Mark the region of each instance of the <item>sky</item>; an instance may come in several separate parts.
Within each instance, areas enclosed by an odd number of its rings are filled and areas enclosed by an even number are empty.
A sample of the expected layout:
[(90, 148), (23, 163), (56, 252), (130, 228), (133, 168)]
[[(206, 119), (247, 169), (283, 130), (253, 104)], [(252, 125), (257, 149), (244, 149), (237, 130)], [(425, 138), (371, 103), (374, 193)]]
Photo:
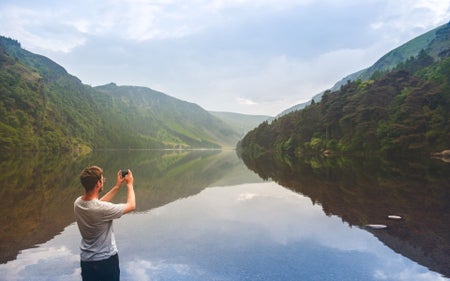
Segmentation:
[(345, 76), (370, 66), (389, 51), (426, 32), (450, 21), (450, 0), (220, 0), (65, 0), (1, 0), (0, 5), (0, 35), (18, 40), (24, 49), (50, 58), (87, 85), (96, 86), (113, 82), (119, 85), (144, 86), (182, 100), (195, 103), (207, 110), (274, 116), (294, 105), (308, 101), (315, 95), (331, 87)]

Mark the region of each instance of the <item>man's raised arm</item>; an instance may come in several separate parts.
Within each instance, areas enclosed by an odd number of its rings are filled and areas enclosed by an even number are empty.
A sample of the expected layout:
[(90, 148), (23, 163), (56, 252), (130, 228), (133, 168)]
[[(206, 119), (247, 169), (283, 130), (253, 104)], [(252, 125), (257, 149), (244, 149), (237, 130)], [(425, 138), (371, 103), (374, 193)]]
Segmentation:
[(128, 173), (125, 177), (126, 185), (128, 190), (127, 197), (127, 202), (125, 206), (124, 213), (125, 214), (135, 210), (136, 206), (136, 202), (134, 188), (133, 186), (134, 180), (132, 173), (129, 169), (128, 171)]

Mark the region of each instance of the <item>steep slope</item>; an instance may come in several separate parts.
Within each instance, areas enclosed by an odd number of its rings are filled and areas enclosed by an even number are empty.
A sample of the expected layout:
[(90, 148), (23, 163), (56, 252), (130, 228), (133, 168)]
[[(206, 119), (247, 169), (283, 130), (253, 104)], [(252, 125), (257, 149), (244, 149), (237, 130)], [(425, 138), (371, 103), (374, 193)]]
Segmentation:
[(433, 62), (433, 58), (422, 51), (417, 57), (399, 65), (396, 69), (374, 80), (349, 82), (335, 92), (327, 91), (322, 97), (321, 101), (313, 104), (301, 110), (284, 115), (271, 123), (265, 122), (247, 134), (239, 145), (244, 154), (255, 155), (268, 152), (276, 154), (302, 155), (312, 153), (317, 154), (328, 150), (352, 154), (397, 154), (421, 156), (446, 149), (450, 146), (450, 57)]
[(154, 142), (162, 143), (166, 146), (172, 146), (181, 148), (198, 147), (208, 148), (223, 146), (234, 146), (239, 138), (238, 134), (229, 126), (199, 106), (195, 104), (183, 101), (145, 87), (129, 86), (118, 86), (113, 83), (93, 88), (102, 96), (98, 100), (102, 106), (113, 108), (116, 114), (121, 115), (125, 117), (123, 126), (130, 128), (136, 134), (142, 135), (145, 138)]
[(0, 36), (0, 149), (4, 152), (27, 150), (86, 151), (93, 149), (118, 148), (216, 148), (223, 146), (234, 146), (240, 136), (233, 129), (197, 105), (179, 100), (143, 87), (119, 87), (113, 84), (95, 88), (85, 85), (77, 78), (69, 74), (64, 68), (47, 58), (22, 49), (18, 41)]
[(396, 67), (398, 64), (403, 63), (412, 57), (416, 57), (424, 49), (429, 55), (435, 59), (443, 58), (450, 49), (450, 22), (449, 22), (415, 38), (395, 49), (389, 52), (378, 60), (375, 64), (368, 68), (352, 74), (344, 78), (333, 86), (330, 90), (337, 90), (342, 85), (350, 81), (358, 80), (359, 79), (363, 81), (369, 80), (374, 75), (380, 75), (384, 72), (389, 71)]
[[(405, 62), (412, 57), (416, 57), (422, 49), (435, 59), (439, 59), (443, 56), (447, 56), (447, 54), (450, 50), (450, 22), (449, 22), (417, 37), (398, 47), (384, 55), (371, 66), (351, 74), (345, 77), (339, 81), (331, 88), (328, 90), (335, 91), (337, 90), (343, 85), (350, 81), (360, 80), (365, 81), (370, 79), (374, 75), (379, 76), (386, 72), (391, 70), (399, 64)], [(278, 117), (293, 111), (302, 109), (311, 104), (311, 101), (304, 103), (295, 105), (285, 110), (278, 115)], [(312, 98), (315, 102), (319, 101), (325, 91), (316, 95)]]
[(91, 102), (92, 96), (92, 91), (81, 83), (77, 78), (70, 75), (60, 66), (45, 57), (33, 54), (21, 48), (19, 42), (0, 36), (0, 125), (2, 129), (0, 135), (0, 142), (2, 151), (17, 150), (67, 150), (76, 147), (85, 147), (93, 145), (95, 129), (101, 126), (101, 122), (97, 117), (97, 107)]

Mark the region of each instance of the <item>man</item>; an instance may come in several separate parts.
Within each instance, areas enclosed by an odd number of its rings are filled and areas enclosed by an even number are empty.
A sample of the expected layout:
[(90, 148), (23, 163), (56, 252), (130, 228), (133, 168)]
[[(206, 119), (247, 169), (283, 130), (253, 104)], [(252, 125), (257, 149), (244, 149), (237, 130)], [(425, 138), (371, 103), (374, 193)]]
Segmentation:
[[(121, 171), (117, 172), (116, 184), (109, 192), (99, 199), (99, 194), (103, 189), (104, 182), (103, 171), (100, 167), (94, 166), (83, 169), (80, 175), (80, 180), (85, 190), (85, 194), (76, 199), (74, 203), (74, 211), (77, 223), (82, 237), (80, 249), (81, 267), (83, 281), (98, 280), (111, 281), (120, 280), (120, 274), (118, 253), (113, 230), (113, 220), (119, 218), (124, 214), (134, 211), (136, 206), (133, 185), (134, 180), (131, 170), (123, 177)], [(127, 202), (123, 204), (115, 204), (110, 202), (114, 197), (124, 181), (128, 189), (127, 198)]]

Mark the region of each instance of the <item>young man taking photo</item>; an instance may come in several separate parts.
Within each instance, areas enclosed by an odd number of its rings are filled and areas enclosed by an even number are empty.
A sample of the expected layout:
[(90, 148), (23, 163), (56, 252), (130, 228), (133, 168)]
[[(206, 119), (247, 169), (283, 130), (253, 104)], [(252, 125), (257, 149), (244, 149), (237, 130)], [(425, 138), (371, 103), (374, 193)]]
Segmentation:
[[(84, 281), (98, 280), (113, 281), (120, 280), (120, 272), (118, 255), (118, 251), (115, 240), (113, 228), (113, 220), (119, 218), (124, 214), (134, 211), (136, 206), (133, 184), (134, 179), (131, 171), (118, 171), (116, 179), (116, 184), (112, 189), (99, 199), (99, 194), (103, 189), (105, 179), (103, 175), (103, 170), (97, 166), (91, 166), (83, 170), (80, 175), (80, 179), (81, 183), (85, 189), (85, 194), (77, 198), (74, 203), (74, 210), (76, 221), (82, 237), (80, 249), (81, 267), (81, 274)], [(110, 202), (125, 181), (128, 190), (126, 203), (116, 204)]]

